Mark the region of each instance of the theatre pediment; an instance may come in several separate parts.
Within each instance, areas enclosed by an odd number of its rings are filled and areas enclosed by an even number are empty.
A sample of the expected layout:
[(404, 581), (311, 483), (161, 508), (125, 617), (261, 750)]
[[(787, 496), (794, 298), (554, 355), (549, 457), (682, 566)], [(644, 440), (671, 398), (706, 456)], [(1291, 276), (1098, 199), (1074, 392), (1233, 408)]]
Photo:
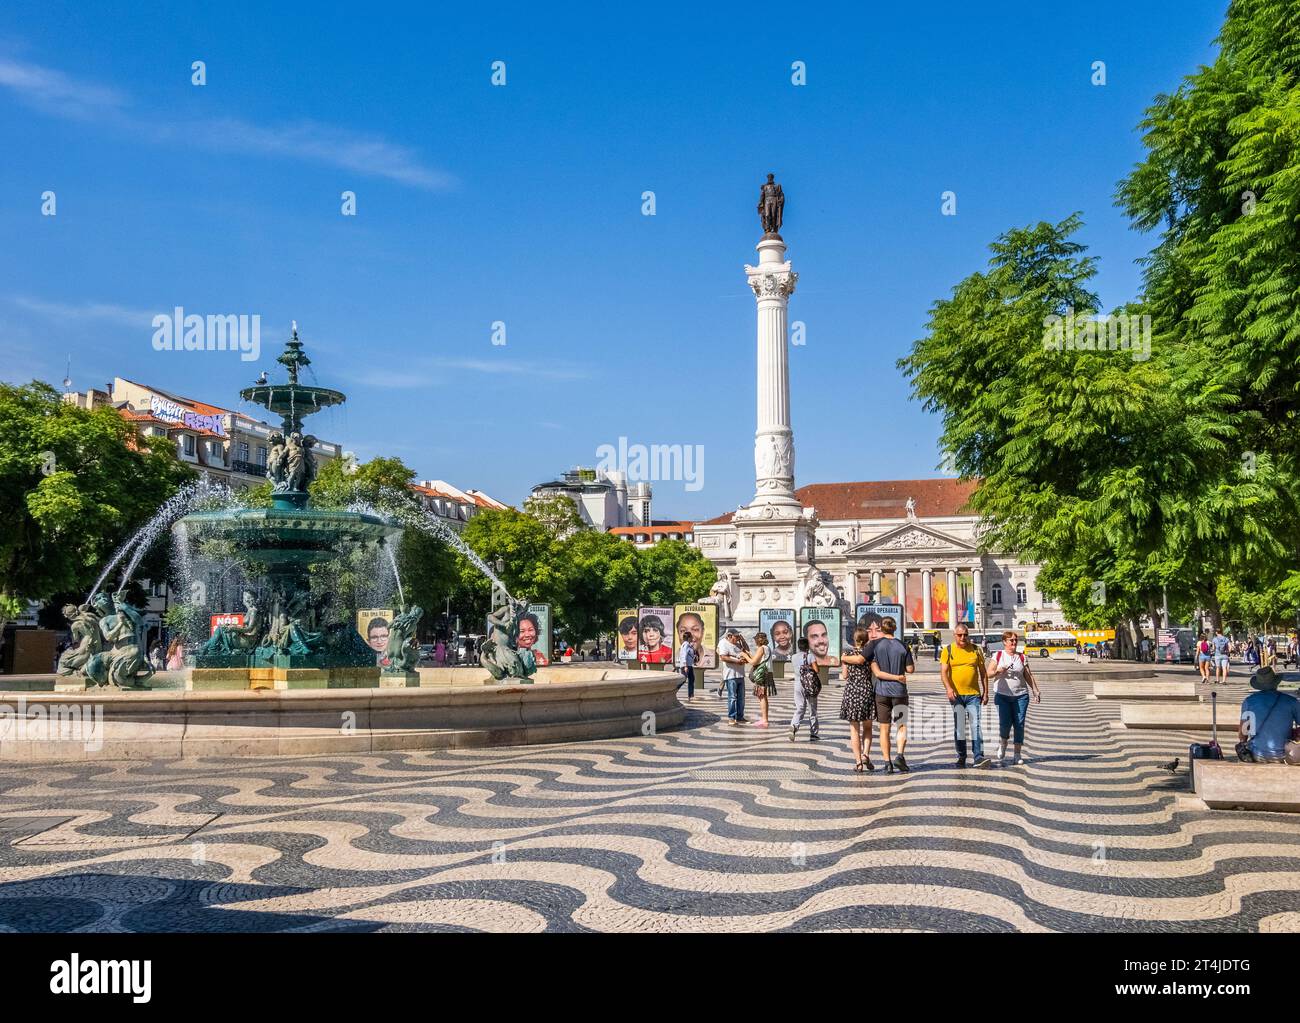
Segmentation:
[(846, 554), (853, 555), (911, 553), (930, 554), (952, 554), (977, 555), (977, 549), (974, 545), (915, 522), (910, 522), (884, 534), (865, 541), (850, 549)]

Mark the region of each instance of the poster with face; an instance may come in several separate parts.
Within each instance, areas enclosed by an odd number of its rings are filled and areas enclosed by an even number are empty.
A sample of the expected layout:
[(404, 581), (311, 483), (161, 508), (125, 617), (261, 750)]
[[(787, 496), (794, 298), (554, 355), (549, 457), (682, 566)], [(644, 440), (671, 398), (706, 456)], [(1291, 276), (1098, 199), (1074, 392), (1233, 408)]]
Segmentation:
[(636, 661), (639, 640), (638, 625), (638, 614), (636, 608), (617, 610), (617, 630), (616, 659), (622, 661)]
[(773, 659), (777, 661), (790, 661), (797, 652), (797, 629), (794, 609), (777, 609), (769, 608), (759, 610), (759, 630), (767, 634)]
[(393, 609), (366, 609), (357, 611), (357, 631), (376, 654), (378, 664), (382, 666), (389, 635), (389, 628), (394, 616)]
[(818, 666), (838, 666), (841, 647), (841, 612), (839, 608), (803, 607), (801, 611), (800, 621), (802, 635), (808, 640), (810, 651)]
[(673, 607), (675, 627), (676, 647), (679, 651), (683, 636), (689, 636), (696, 650), (696, 666), (705, 669), (717, 667), (716, 647), (718, 640), (717, 630), (718, 614), (717, 604), (677, 604)]
[(638, 649), (638, 660), (644, 664), (672, 664), (674, 639), (672, 630), (673, 612), (672, 607), (640, 607), (638, 611), (639, 640)]
[(902, 605), (884, 603), (870, 604), (858, 603), (855, 608), (855, 622), (846, 628), (846, 641), (851, 643), (852, 633), (856, 627), (868, 627), (873, 624), (878, 624), (885, 617), (892, 617), (896, 626), (895, 636), (901, 638), (901, 632), (897, 627), (902, 620)]
[(517, 646), (520, 650), (528, 649), (533, 652), (535, 663), (539, 666), (548, 666), (551, 662), (550, 640), (551, 636), (551, 608), (549, 604), (529, 604), (527, 611), (519, 621)]

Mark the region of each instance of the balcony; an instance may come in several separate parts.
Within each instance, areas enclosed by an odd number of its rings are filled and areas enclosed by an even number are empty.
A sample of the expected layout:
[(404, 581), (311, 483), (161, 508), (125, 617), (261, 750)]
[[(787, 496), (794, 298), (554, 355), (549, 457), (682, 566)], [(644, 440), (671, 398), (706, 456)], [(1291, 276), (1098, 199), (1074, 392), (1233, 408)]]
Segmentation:
[(230, 467), (231, 471), (259, 478), (266, 476), (266, 466), (259, 463), (241, 460), (232, 460)]

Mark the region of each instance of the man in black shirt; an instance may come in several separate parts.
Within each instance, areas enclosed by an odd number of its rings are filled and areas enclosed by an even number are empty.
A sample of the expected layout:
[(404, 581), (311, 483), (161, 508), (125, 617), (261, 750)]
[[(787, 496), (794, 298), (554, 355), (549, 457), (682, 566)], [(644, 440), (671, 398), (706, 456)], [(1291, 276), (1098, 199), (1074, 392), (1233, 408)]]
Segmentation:
[[(911, 651), (894, 636), (897, 626), (892, 616), (885, 616), (879, 624), (883, 637), (867, 646), (867, 665), (875, 677), (877, 719), (880, 729), (881, 748), (885, 756), (885, 773), (893, 773), (895, 768), (904, 773), (909, 771), (904, 755), (907, 737), (906, 720), (908, 700), (906, 676), (916, 669)], [(898, 757), (891, 762), (891, 725), (896, 714), (898, 719)]]

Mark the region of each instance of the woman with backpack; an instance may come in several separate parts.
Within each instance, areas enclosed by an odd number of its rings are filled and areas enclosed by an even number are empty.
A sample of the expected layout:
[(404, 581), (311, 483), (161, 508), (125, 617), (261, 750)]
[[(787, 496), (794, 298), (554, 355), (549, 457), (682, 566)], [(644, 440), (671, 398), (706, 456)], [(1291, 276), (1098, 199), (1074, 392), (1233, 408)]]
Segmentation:
[(1000, 741), (997, 753), (997, 766), (1004, 766), (1007, 746), (1014, 728), (1014, 766), (1022, 766), (1025, 762), (1022, 755), (1026, 714), (1031, 695), (1035, 703), (1041, 702), (1041, 694), (1024, 654), (1017, 650), (1018, 637), (1014, 631), (1008, 630), (1003, 633), (1004, 647), (990, 659), (987, 669), (988, 676), (996, 682), (995, 703), (998, 712)]
[(1210, 676), (1212, 653), (1208, 635), (1203, 631), (1199, 638), (1197, 650), (1197, 664), (1203, 685), (1211, 681)]
[(866, 648), (871, 640), (879, 637), (878, 626), (874, 621), (869, 629), (860, 627), (854, 630), (852, 647), (841, 652), (841, 663), (844, 667), (845, 682), (839, 717), (849, 722), (852, 754), (855, 762), (854, 773), (876, 770), (869, 757), (873, 734), (873, 722), (877, 719), (875, 682), (867, 663)]
[(810, 653), (808, 640), (801, 636), (797, 641), (797, 652), (792, 661), (795, 671), (794, 696), (794, 713), (790, 727), (790, 739), (793, 741), (803, 720), (807, 716), (810, 732), (810, 741), (817, 741), (819, 737), (818, 698), (821, 690), (821, 680), (814, 658)]
[(760, 631), (754, 635), (755, 649), (744, 654), (745, 658), (751, 666), (750, 680), (753, 685), (753, 693), (758, 702), (760, 710), (760, 719), (753, 724), (757, 727), (769, 728), (768, 712), (769, 708), (769, 696), (775, 693), (775, 680), (771, 665), (771, 654), (766, 633)]

